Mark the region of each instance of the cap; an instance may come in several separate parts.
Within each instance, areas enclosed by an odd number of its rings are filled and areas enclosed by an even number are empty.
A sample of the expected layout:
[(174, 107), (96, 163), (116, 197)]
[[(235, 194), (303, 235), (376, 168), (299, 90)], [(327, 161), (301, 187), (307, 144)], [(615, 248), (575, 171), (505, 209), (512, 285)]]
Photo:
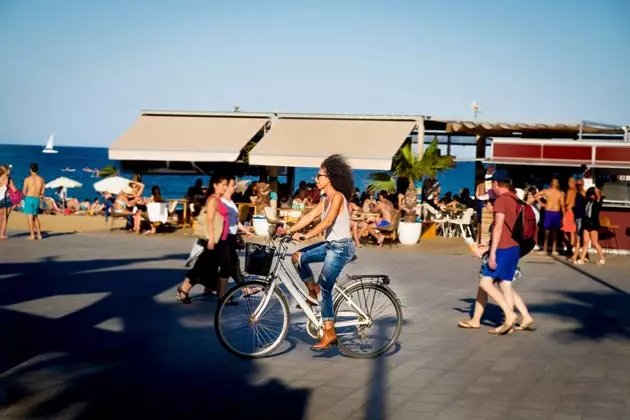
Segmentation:
[(508, 172), (506, 171), (495, 171), (491, 178), (489, 178), (493, 181), (495, 181), (512, 185), (512, 180), (509, 176)]

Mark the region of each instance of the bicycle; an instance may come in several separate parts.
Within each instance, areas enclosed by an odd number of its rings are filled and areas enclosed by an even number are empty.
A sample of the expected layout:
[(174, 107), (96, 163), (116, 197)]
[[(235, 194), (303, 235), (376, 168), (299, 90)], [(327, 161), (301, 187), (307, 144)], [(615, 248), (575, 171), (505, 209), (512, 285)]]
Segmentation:
[[(293, 239), (289, 236), (276, 237), (274, 233), (265, 245), (249, 244), (246, 255), (246, 273), (253, 278), (231, 288), (218, 305), (215, 315), (215, 329), (220, 343), (232, 354), (246, 358), (260, 358), (269, 355), (282, 344), (289, 330), (290, 322), (290, 313), (287, 295), (281, 286), (297, 301), (297, 305), (307, 316), (306, 332), (314, 339), (322, 338), (323, 322), (320, 314), (313, 311), (318, 302), (307, 295), (302, 280), (295, 278), (293, 266), (290, 272), (285, 265), (289, 244)], [(342, 285), (337, 282), (334, 287), (333, 300), (338, 347), (345, 354), (353, 358), (374, 358), (386, 352), (397, 342), (402, 328), (402, 303), (394, 291), (389, 287), (390, 279), (388, 275), (347, 275), (348, 281)], [(392, 314), (376, 321), (377, 317), (387, 304), (392, 304)], [(252, 334), (243, 340), (243, 344), (238, 346), (231, 334), (240, 335)], [(385, 331), (392, 329), (392, 334), (385, 339)], [(263, 316), (271, 315), (271, 320), (263, 322)], [(374, 307), (381, 298), (385, 304)], [(268, 325), (275, 320), (277, 325)], [(368, 335), (375, 331), (374, 338)]]

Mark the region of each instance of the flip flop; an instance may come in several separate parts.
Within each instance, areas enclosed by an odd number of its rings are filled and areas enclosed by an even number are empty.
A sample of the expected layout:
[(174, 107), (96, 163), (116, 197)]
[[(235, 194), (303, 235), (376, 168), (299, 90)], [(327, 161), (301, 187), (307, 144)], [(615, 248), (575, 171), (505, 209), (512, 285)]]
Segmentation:
[(488, 334), (493, 335), (512, 335), (514, 332), (515, 328), (511, 328), (506, 332), (502, 332), (495, 329), (492, 329), (488, 330)]
[(475, 326), (471, 325), (468, 321), (459, 321), (457, 325), (458, 325), (459, 328), (466, 329), (480, 329), (480, 326)]
[(513, 331), (515, 324), (518, 323), (518, 317), (515, 317), (514, 321), (509, 325), (505, 325), (505, 323), (502, 328), (496, 332), (497, 334), (502, 335), (508, 334), (511, 331)]
[(530, 323), (519, 326), (514, 327), (514, 330), (518, 331), (522, 331), (531, 332), (536, 331), (536, 327), (534, 327), (532, 326), (533, 322), (530, 322)]

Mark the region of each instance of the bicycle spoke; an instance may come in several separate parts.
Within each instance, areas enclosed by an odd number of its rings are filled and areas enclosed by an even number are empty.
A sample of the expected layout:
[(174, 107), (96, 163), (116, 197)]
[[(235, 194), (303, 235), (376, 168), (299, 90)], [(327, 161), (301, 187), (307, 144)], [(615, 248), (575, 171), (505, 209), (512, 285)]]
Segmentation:
[[(219, 339), (226, 348), (239, 356), (252, 357), (264, 356), (274, 350), (283, 341), (288, 329), (288, 321), (289, 313), (287, 305), (277, 290), (269, 289), (269, 285), (259, 282), (247, 282), (233, 289), (221, 304), (217, 311), (215, 318), (215, 325)], [(243, 289), (253, 286), (266, 288), (258, 293), (246, 296), (242, 295)], [(235, 306), (225, 304), (235, 296), (239, 296), (235, 301)]]

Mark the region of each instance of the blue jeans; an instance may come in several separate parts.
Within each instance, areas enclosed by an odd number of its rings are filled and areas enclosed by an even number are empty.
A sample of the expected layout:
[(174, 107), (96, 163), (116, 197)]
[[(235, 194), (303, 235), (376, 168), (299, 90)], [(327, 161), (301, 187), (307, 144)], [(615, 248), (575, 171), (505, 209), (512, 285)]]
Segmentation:
[(301, 249), (299, 262), (296, 266), (296, 269), (303, 282), (314, 280), (314, 276), (309, 264), (312, 263), (324, 262), (323, 266), (317, 282), (321, 286), (322, 298), (321, 309), (322, 319), (331, 321), (334, 320), (334, 316), (332, 294), (336, 280), (346, 264), (351, 260), (355, 253), (355, 247), (352, 239), (345, 239), (343, 240), (317, 243)]

